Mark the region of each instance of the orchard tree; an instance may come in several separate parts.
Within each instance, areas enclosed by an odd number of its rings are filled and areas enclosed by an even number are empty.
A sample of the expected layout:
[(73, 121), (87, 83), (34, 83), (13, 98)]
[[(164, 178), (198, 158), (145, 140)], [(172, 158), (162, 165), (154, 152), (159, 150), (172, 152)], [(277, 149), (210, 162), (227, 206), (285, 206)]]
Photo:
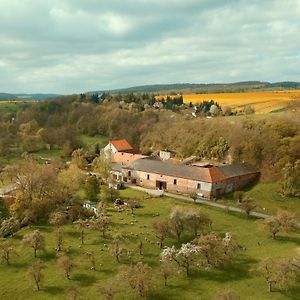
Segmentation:
[(139, 261), (136, 265), (132, 266), (125, 266), (121, 268), (120, 273), (120, 277), (126, 282), (128, 282), (129, 286), (141, 297), (146, 298), (149, 293), (152, 288), (153, 290), (153, 277), (152, 268), (147, 265)]
[(203, 232), (204, 231), (211, 228), (212, 222), (212, 221), (206, 214), (199, 211), (189, 210), (187, 210), (185, 214), (185, 221), (186, 227), (190, 228), (192, 231), (195, 237), (197, 237), (199, 233), (199, 231)]
[(90, 269), (92, 270), (96, 270), (96, 260), (95, 255), (93, 251), (86, 251), (85, 254), (86, 259), (88, 260), (91, 265)]
[(17, 253), (11, 243), (5, 239), (1, 239), (0, 242), (0, 253), (2, 260), (6, 262), (7, 265), (10, 265), (10, 260), (12, 255), (17, 255)]
[(103, 215), (99, 215), (98, 217), (90, 221), (90, 228), (96, 230), (100, 231), (102, 233), (102, 237), (105, 237), (105, 235), (109, 228), (111, 224), (109, 217)]
[(122, 244), (124, 244), (125, 240), (124, 236), (123, 236), (120, 234), (116, 234), (113, 238), (111, 249), (110, 249), (112, 254), (116, 259), (118, 263), (120, 263), (120, 259), (123, 254), (127, 253), (127, 251), (123, 246), (122, 248)]
[(186, 212), (184, 208), (177, 206), (172, 211), (169, 217), (169, 224), (171, 233), (176, 237), (178, 242), (180, 242), (180, 239), (183, 232), (185, 228), (185, 212)]
[(153, 228), (155, 236), (159, 239), (160, 248), (162, 249), (164, 240), (170, 235), (169, 220), (167, 219), (165, 220), (158, 220), (153, 222)]
[(37, 260), (29, 267), (28, 272), (28, 277), (34, 281), (35, 285), (37, 290), (40, 290), (40, 285), (43, 278), (42, 270), (45, 268), (44, 264), (39, 260)]
[(56, 251), (62, 251), (62, 249), (64, 241), (64, 232), (62, 228), (60, 227), (58, 228), (57, 228), (55, 232), (56, 242)]
[(81, 296), (79, 291), (77, 287), (73, 286), (69, 288), (68, 287), (67, 294), (68, 300), (82, 300), (83, 298)]
[(85, 227), (86, 229), (89, 225), (89, 221), (87, 220), (80, 219), (74, 222), (74, 224), (75, 224), (78, 229), (79, 227), (80, 233), (80, 237), (81, 245), (85, 244), (84, 243), (85, 233)]
[(282, 231), (285, 232), (292, 232), (298, 229), (298, 223), (296, 218), (295, 215), (286, 211), (279, 211), (276, 216), (273, 216), (269, 217), (263, 221), (263, 227), (267, 230), (272, 234), (272, 238), (275, 239), (277, 234)]
[(64, 272), (67, 279), (70, 280), (70, 273), (75, 269), (76, 265), (76, 264), (71, 261), (70, 257), (64, 254), (63, 254), (59, 256), (57, 261), (58, 265)]
[(112, 280), (109, 280), (104, 283), (98, 285), (97, 288), (99, 292), (104, 298), (106, 300), (113, 300), (118, 293), (121, 292), (121, 289), (119, 285), (117, 284), (115, 279), (110, 279)]
[(271, 292), (273, 291), (274, 285), (278, 286), (279, 288), (286, 289), (295, 283), (296, 278), (296, 274), (289, 260), (283, 259), (276, 259), (269, 257), (262, 260), (259, 264), (256, 270), (266, 281), (268, 287), (268, 291)]
[(165, 261), (161, 263), (160, 272), (164, 280), (164, 286), (166, 286), (168, 285), (168, 281), (170, 277), (172, 277), (175, 273), (174, 267), (172, 266), (171, 262)]
[(234, 255), (240, 248), (240, 247), (230, 233), (226, 233), (225, 237), (223, 238), (219, 235), (213, 232), (202, 236), (198, 238), (195, 242), (200, 248), (201, 258), (201, 262), (198, 263), (204, 268), (207, 269), (220, 266), (225, 264), (231, 262)]
[(22, 241), (24, 245), (26, 245), (34, 249), (34, 256), (36, 259), (37, 255), (37, 251), (40, 251), (45, 250), (45, 239), (43, 235), (41, 234), (39, 230), (34, 230), (34, 231), (29, 233), (25, 235), (24, 236)]
[(189, 243), (185, 243), (187, 244), (182, 244), (180, 249), (176, 249), (175, 246), (165, 248), (161, 253), (161, 259), (162, 263), (167, 263), (173, 261), (179, 266), (177, 267), (183, 268), (185, 271), (187, 276), (189, 276), (190, 272), (190, 268), (199, 260), (200, 254), (200, 247), (196, 245)]
[(55, 211), (50, 214), (48, 219), (49, 223), (50, 224), (56, 226), (61, 226), (67, 223), (67, 218), (66, 213), (59, 211)]
[(239, 203), (238, 206), (240, 208), (245, 212), (248, 218), (249, 218), (251, 212), (256, 208), (257, 208), (257, 204), (255, 204), (252, 198), (248, 197), (243, 197)]

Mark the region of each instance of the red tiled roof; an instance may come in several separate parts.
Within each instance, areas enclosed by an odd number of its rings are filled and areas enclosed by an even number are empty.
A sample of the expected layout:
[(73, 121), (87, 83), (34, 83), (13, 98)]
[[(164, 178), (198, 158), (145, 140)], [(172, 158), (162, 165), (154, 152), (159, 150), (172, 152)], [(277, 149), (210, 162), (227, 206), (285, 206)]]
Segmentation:
[(226, 177), (221, 171), (219, 168), (214, 166), (215, 167), (207, 168), (207, 170), (209, 170), (211, 181), (212, 183), (221, 181), (226, 179)]
[(109, 142), (115, 147), (117, 151), (122, 152), (120, 151), (133, 150), (133, 147), (129, 144), (127, 140), (124, 139), (120, 140), (114, 140)]
[(140, 154), (135, 154), (123, 152), (118, 152), (114, 154), (113, 154), (111, 158), (111, 161), (114, 163), (124, 164), (128, 164), (133, 162), (139, 159), (148, 157)]

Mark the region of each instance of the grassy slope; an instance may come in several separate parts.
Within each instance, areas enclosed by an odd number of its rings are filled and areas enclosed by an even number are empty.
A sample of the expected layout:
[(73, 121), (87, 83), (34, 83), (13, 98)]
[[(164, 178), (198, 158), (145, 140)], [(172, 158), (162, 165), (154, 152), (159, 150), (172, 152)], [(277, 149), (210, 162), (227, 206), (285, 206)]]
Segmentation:
[[(230, 267), (213, 271), (198, 271), (194, 269), (190, 278), (186, 278), (184, 274), (179, 275), (172, 279), (168, 288), (163, 287), (163, 282), (160, 276), (155, 277), (156, 287), (149, 299), (210, 299), (217, 292), (226, 288), (233, 289), (242, 295), (242, 299), (297, 299), (300, 292), (300, 281), (294, 288), (287, 292), (276, 292), (269, 294), (266, 290), (266, 285), (263, 279), (250, 272), (260, 258), (270, 255), (279, 256), (289, 256), (294, 254), (295, 247), (300, 244), (300, 234), (281, 235), (278, 241), (271, 240), (267, 234), (259, 229), (258, 221), (248, 220), (238, 215), (234, 215), (221, 211), (200, 207), (203, 211), (207, 212), (213, 220), (213, 230), (224, 233), (228, 231), (233, 232), (240, 244), (248, 249), (238, 255), (234, 264)], [(97, 293), (95, 286), (96, 282), (102, 282), (116, 274), (119, 266), (104, 245), (110, 243), (110, 239), (103, 239), (99, 233), (91, 231), (87, 234), (86, 244), (83, 248), (79, 248), (78, 231), (72, 226), (68, 224), (65, 228), (65, 248), (69, 250), (69, 254), (79, 266), (72, 275), (72, 280), (68, 281), (57, 267), (56, 263), (53, 227), (43, 226), (38, 227), (47, 238), (47, 251), (38, 255), (46, 263), (45, 278), (42, 291), (36, 293), (32, 287), (32, 282), (27, 280), (26, 271), (29, 265), (34, 261), (32, 250), (19, 245), (23, 235), (33, 229), (23, 229), (12, 239), (20, 256), (13, 258), (13, 266), (0, 265), (0, 299), (65, 299), (66, 289), (71, 286), (77, 286), (85, 299), (101, 299)], [(147, 237), (152, 242), (148, 243), (144, 242), (144, 260), (157, 271), (159, 264), (159, 250), (151, 229), (151, 224), (155, 218), (162, 218), (168, 215), (172, 207), (177, 204), (195, 208), (194, 204), (184, 203), (165, 198), (143, 200), (144, 207), (136, 211), (134, 219), (128, 212), (118, 213), (111, 209), (112, 219), (114, 223), (114, 231), (119, 230), (128, 236), (128, 248), (137, 249), (138, 240), (136, 233), (143, 239)], [(90, 270), (83, 254), (84, 250), (93, 250), (97, 254), (98, 270), (94, 271)], [(119, 295), (116, 299), (136, 299), (130, 291)], [(122, 192), (122, 196), (141, 196), (142, 194), (135, 191), (126, 190)], [(141, 260), (138, 254), (134, 254), (133, 263)], [(168, 239), (167, 244), (172, 245), (173, 241)], [(133, 219), (137, 221), (132, 226), (131, 223)], [(154, 218), (155, 213), (160, 215)], [(185, 240), (190, 239), (186, 235)]]
[[(295, 198), (281, 197), (278, 192), (279, 188), (279, 183), (260, 183), (245, 191), (245, 194), (250, 197), (256, 202), (259, 207), (256, 210), (270, 214), (275, 214), (280, 209), (286, 210), (290, 211), (294, 213), (300, 218), (300, 198)], [(236, 205), (236, 201), (234, 200), (232, 196), (229, 196), (219, 200), (229, 205)]]

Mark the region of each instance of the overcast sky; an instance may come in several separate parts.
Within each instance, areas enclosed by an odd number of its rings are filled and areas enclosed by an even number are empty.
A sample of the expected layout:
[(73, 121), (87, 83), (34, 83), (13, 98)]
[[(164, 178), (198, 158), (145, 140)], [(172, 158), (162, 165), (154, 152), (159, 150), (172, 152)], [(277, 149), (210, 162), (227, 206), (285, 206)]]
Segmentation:
[(0, 92), (44, 92), (71, 93), (158, 83), (179, 83), (184, 82), (197, 83), (230, 82), (253, 80), (271, 81), (300, 80), (300, 0), (134, 0), (0, 0)]

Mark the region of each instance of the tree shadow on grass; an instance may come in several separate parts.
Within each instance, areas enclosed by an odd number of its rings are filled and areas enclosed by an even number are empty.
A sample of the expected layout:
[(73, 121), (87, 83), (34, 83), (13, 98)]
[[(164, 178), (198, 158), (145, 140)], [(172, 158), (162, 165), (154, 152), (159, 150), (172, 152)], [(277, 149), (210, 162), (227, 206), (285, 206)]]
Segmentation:
[(78, 281), (78, 285), (83, 286), (89, 286), (94, 284), (95, 282), (96, 284), (97, 278), (94, 276), (85, 274), (79, 273), (81, 274), (75, 274), (72, 279), (76, 281)]
[(207, 279), (212, 281), (216, 281), (221, 283), (233, 281), (238, 281), (238, 280), (252, 277), (251, 272), (251, 268), (254, 264), (258, 262), (257, 260), (248, 258), (241, 258), (234, 260), (231, 265), (208, 272), (198, 271), (198, 275), (199, 277), (203, 277)]
[(54, 251), (44, 251), (40, 256), (40, 257), (43, 261), (47, 262), (51, 260), (56, 259), (56, 253), (58, 252)]
[(300, 245), (300, 237), (290, 236), (280, 236), (280, 235), (276, 237), (276, 241), (281, 242), (289, 242), (293, 243), (297, 245)]
[(300, 291), (299, 280), (298, 281), (298, 286), (294, 286), (290, 288), (287, 290), (279, 290), (278, 292), (282, 294), (283, 296), (284, 294), (286, 298), (294, 300), (299, 300)]
[(44, 286), (42, 290), (46, 292), (47, 293), (52, 294), (50, 295), (55, 295), (59, 294), (63, 292), (63, 288), (55, 286), (46, 286), (45, 288)]
[(64, 235), (66, 235), (72, 238), (76, 239), (80, 239), (80, 232), (78, 231), (68, 231), (64, 233), (66, 234)]

